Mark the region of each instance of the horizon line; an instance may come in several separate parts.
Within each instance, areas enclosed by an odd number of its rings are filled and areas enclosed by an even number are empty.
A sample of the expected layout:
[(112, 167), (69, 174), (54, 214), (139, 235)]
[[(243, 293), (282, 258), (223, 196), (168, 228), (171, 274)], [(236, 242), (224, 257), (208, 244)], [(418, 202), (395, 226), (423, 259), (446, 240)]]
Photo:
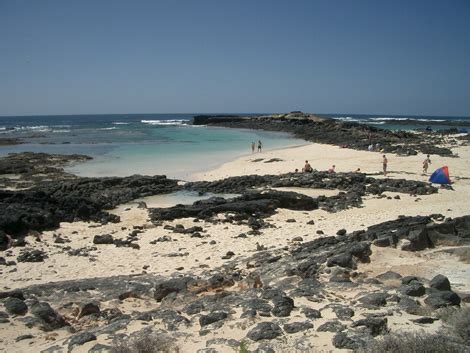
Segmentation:
[[(169, 112), (133, 113), (95, 113), (73, 114), (69, 113), (65, 114), (35, 114), (7, 115), (0, 115), (0, 118), (17, 117), (50, 117), (73, 116), (87, 116), (91, 115), (100, 116), (125, 115), (149, 115), (153, 114), (160, 115), (222, 115), (263, 115), (288, 114), (295, 111), (289, 112), (261, 112), (263, 113), (255, 112), (204, 112), (206, 113), (197, 112), (169, 113)], [(424, 117), (437, 118), (441, 117), (470, 119), (470, 115), (433, 115), (423, 114), (419, 115), (411, 114), (371, 113), (320, 113), (304, 112), (301, 113), (321, 116), (340, 115), (349, 115), (372, 116), (378, 116), (383, 115), (383, 116), (406, 117)]]

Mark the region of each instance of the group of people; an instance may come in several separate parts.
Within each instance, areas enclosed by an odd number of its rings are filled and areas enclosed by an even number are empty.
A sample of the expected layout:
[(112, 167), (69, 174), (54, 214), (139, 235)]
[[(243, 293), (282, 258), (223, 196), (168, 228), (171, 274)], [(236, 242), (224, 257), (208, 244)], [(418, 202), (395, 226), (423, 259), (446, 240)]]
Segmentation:
[[(261, 140), (258, 140), (258, 144), (257, 142), (258, 147), (257, 148), (258, 152), (262, 152), (262, 148), (263, 144), (262, 144)], [(256, 143), (253, 141), (251, 144), (252, 153), (254, 153), (256, 148)]]
[[(426, 175), (428, 171), (428, 168), (431, 163), (430, 155), (428, 154), (423, 162), (423, 175)], [(261, 141), (262, 140), (258, 140), (257, 144), (254, 141), (251, 144), (252, 153), (254, 153), (256, 149), (256, 145), (257, 145), (257, 151), (262, 152), (263, 145)], [(388, 160), (385, 154), (382, 156), (383, 175), (386, 176), (388, 172), (387, 167), (388, 169)], [(313, 169), (307, 159), (303, 168), (302, 167), (302, 172), (309, 173), (313, 172)], [(331, 173), (335, 173), (336, 166), (332, 165), (327, 171)], [(371, 143), (369, 146), (369, 151), (374, 151), (374, 145)], [(380, 149), (378, 142), (375, 146), (376, 151)], [(360, 171), (360, 167), (354, 172), (359, 173)], [(295, 169), (295, 172), (298, 172), (298, 169)]]
[[(423, 162), (423, 174), (426, 175), (428, 170), (429, 165), (431, 164), (430, 155), (428, 154), (426, 158)], [(388, 172), (387, 167), (388, 169), (388, 160), (385, 154), (384, 154), (382, 158), (383, 173), (385, 177), (386, 176)], [(304, 166), (302, 169), (302, 172), (307, 173), (313, 172), (313, 169), (307, 159)], [(329, 173), (335, 173), (335, 169), (336, 167), (337, 166), (333, 165), (328, 170)], [(355, 172), (358, 173), (361, 171), (359, 167)], [(298, 172), (298, 169), (295, 169), (295, 172)]]
[[(307, 159), (303, 168), (302, 167), (302, 172), (306, 173), (310, 173), (313, 172), (313, 169), (308, 161)], [(327, 171), (330, 173), (335, 173), (335, 165), (332, 165)], [(298, 172), (298, 169), (295, 169), (295, 172)]]

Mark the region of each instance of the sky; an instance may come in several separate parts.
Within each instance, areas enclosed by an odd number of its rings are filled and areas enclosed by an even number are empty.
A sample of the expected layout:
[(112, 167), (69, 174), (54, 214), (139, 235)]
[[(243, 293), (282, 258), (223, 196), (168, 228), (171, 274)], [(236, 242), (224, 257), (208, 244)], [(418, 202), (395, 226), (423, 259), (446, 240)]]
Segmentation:
[(0, 0), (0, 115), (141, 113), (280, 112), (296, 110), (320, 113), (335, 113), (470, 116), (470, 0), (397, 0), (392, 1), (362, 0), (268, 0), (196, 0), (113, 1), (99, 0)]

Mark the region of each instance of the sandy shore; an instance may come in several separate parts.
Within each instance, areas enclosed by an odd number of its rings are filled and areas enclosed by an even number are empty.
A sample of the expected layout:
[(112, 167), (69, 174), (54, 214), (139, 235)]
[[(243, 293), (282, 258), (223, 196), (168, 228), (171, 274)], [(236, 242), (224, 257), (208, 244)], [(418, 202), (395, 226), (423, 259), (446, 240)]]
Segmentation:
[[(338, 229), (345, 228), (349, 232), (366, 228), (371, 225), (394, 219), (401, 215), (413, 216), (440, 213), (447, 217), (456, 217), (469, 214), (470, 178), (470, 146), (453, 149), (461, 158), (449, 158), (433, 156), (429, 172), (444, 165), (449, 167), (454, 190), (441, 189), (437, 194), (416, 197), (402, 194), (396, 200), (393, 193), (385, 193), (391, 198), (365, 197), (363, 208), (354, 208), (335, 213), (318, 210), (304, 212), (281, 209), (268, 220), (276, 227), (264, 230), (261, 235), (241, 240), (238, 235), (249, 230), (248, 226), (202, 223), (204, 229), (203, 238), (190, 238), (186, 235), (173, 233), (161, 227), (156, 227), (149, 221), (147, 211), (139, 208), (133, 203), (119, 207), (114, 212), (121, 216), (121, 223), (102, 225), (83, 222), (63, 223), (58, 230), (45, 232), (35, 240), (29, 238), (27, 248), (38, 248), (46, 251), (49, 257), (42, 263), (18, 263), (15, 271), (9, 271), (7, 266), (2, 271), (1, 290), (24, 287), (28, 285), (75, 279), (126, 274), (148, 273), (163, 275), (185, 274), (200, 275), (225, 263), (221, 256), (230, 250), (236, 254), (232, 260), (242, 260), (255, 253), (258, 244), (268, 248), (279, 248), (292, 244), (292, 238), (301, 236), (305, 241), (321, 237), (316, 232), (321, 230), (328, 235), (334, 235)], [(368, 174), (381, 172), (382, 154), (377, 152), (365, 152), (318, 144), (308, 144), (302, 146), (270, 151), (248, 155), (226, 163), (215, 169), (193, 175), (190, 180), (213, 180), (238, 175), (287, 173), (301, 168), (307, 159), (315, 170), (326, 170), (335, 164), (337, 172), (350, 172), (359, 169)], [(454, 289), (470, 293), (470, 264), (459, 261), (456, 257), (438, 249), (413, 253), (387, 248), (373, 248), (372, 263), (361, 264), (358, 270), (373, 275), (392, 270), (405, 275), (416, 275), (430, 278), (439, 273), (448, 276)], [(0, 325), (0, 352), (36, 352), (67, 335), (62, 332), (52, 338), (47, 334), (36, 331), (34, 339), (15, 342), (18, 332), (29, 331), (18, 321), (13, 325)], [(403, 157), (388, 154), (390, 178), (403, 178), (427, 182), (429, 175), (422, 175), (423, 155)], [(113, 245), (101, 245), (94, 248), (93, 237), (98, 234), (111, 234), (116, 238), (126, 238), (134, 226), (143, 226), (143, 231), (139, 236), (140, 249), (118, 248)], [(180, 342), (184, 352), (204, 347), (208, 337), (199, 337), (196, 331), (189, 330), (190, 337)], [(243, 338), (241, 329), (227, 325), (217, 333), (211, 334), (210, 338), (223, 337)], [(319, 349), (331, 349), (331, 333), (316, 332), (314, 339)], [(68, 246), (72, 249), (87, 248), (92, 250), (89, 256), (71, 256), (63, 249)], [(294, 190), (312, 196), (336, 194), (338, 190)], [(402, 318), (393, 318), (389, 324), (392, 330), (404, 327), (405, 314)], [(168, 225), (183, 224), (186, 228), (194, 225), (193, 218), (164, 223)], [(124, 304), (139, 307), (147, 304), (135, 298)], [(74, 352), (88, 351), (97, 341), (78, 347)], [(168, 235), (172, 241), (149, 244), (154, 239)], [(64, 244), (54, 244), (55, 234), (69, 240)], [(12, 248), (9, 253), (12, 259), (17, 257), (21, 248)], [(436, 329), (437, 323), (425, 328), (432, 331)], [(353, 290), (345, 296), (353, 298), (356, 294)], [(221, 352), (234, 350), (217, 347)], [(264, 163), (273, 158), (281, 161)], [(315, 225), (306, 224), (314, 219)], [(109, 343), (100, 338), (98, 342)], [(306, 303), (295, 303), (300, 306)]]

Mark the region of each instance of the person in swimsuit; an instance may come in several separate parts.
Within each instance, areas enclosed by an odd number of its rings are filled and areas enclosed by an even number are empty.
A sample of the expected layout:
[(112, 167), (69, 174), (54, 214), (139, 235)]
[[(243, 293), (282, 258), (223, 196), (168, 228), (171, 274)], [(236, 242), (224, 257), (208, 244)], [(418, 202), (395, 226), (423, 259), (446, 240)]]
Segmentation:
[(253, 141), (251, 145), (252, 153), (256, 152), (255, 151), (255, 147), (256, 145), (254, 141)]
[(387, 174), (387, 169), (388, 161), (385, 154), (384, 156), (383, 154), (383, 172), (385, 177)]
[(259, 139), (258, 144), (258, 152), (262, 152), (262, 143)]
[(305, 162), (305, 165), (303, 169), (304, 172), (308, 172), (309, 173), (313, 171), (312, 167), (311, 166), (308, 161), (307, 159)]
[(431, 164), (430, 155), (428, 154), (426, 158), (423, 162), (423, 174), (426, 175), (428, 170), (429, 164)]
[(332, 167), (328, 169), (328, 172), (331, 173), (335, 173), (335, 165), (332, 165)]

